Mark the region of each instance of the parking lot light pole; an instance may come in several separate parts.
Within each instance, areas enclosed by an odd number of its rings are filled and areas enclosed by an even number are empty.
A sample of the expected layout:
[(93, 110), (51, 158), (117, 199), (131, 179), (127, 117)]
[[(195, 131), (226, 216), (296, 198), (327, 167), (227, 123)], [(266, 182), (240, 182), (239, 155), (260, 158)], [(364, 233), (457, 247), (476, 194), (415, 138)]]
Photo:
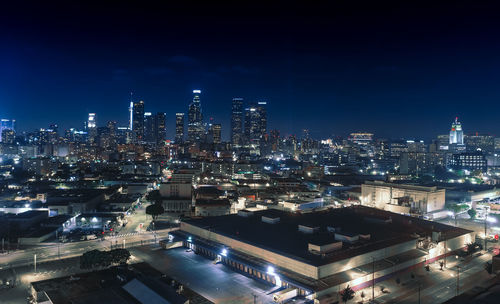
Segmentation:
[(488, 213), (486, 213), (484, 224), (484, 250), (487, 251), (487, 222), (494, 223), (496, 222), (496, 218), (492, 217), (488, 218)]

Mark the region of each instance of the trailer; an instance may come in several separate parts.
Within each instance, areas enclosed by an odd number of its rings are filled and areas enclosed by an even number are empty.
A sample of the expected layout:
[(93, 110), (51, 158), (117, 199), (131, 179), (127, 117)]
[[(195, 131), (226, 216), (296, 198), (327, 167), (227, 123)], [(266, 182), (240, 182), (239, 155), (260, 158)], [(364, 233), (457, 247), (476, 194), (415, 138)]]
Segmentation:
[(290, 288), (276, 292), (273, 296), (273, 301), (276, 303), (282, 303), (297, 296), (298, 292), (299, 291), (295, 288)]

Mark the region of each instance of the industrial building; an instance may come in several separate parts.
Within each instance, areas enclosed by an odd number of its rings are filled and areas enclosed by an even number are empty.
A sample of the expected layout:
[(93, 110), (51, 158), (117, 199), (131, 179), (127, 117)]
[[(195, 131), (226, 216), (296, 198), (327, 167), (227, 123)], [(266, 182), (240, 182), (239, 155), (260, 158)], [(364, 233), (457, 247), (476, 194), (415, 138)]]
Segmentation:
[(361, 187), (361, 204), (385, 210), (403, 214), (411, 214), (430, 215), (444, 209), (445, 203), (446, 190), (433, 186), (430, 187), (404, 184), (390, 183), (379, 181), (366, 181)]
[(425, 265), (441, 259), (463, 249), (475, 237), (472, 231), (372, 208), (361, 206), (348, 207), (304, 214), (273, 210), (253, 211), (241, 210), (236, 214), (212, 217), (186, 219), (181, 222), (180, 229), (170, 233), (169, 240), (162, 243), (164, 248), (183, 246), (188, 247), (198, 254), (204, 255), (218, 263), (222, 263), (236, 271), (277, 286), (298, 289), (296, 294), (320, 301), (338, 293), (348, 285), (357, 290), (376, 284), (399, 274)]

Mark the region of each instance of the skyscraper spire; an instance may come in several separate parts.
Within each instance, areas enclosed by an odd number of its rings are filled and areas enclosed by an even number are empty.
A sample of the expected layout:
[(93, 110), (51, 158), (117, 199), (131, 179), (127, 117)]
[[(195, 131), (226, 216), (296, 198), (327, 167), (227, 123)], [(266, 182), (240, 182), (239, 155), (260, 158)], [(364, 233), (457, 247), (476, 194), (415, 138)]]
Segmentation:
[(133, 93), (131, 90), (130, 95), (129, 113), (129, 130), (133, 130)]

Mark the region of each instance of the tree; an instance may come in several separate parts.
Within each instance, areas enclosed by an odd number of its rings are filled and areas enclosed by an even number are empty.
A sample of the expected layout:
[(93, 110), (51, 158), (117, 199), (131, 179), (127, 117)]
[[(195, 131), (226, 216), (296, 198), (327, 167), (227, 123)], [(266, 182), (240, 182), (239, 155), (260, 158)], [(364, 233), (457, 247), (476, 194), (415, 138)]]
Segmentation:
[(109, 252), (109, 255), (110, 253), (112, 263), (117, 264), (123, 264), (127, 262), (131, 255), (128, 249), (118, 248), (118, 249), (114, 249)]
[(366, 296), (363, 290), (360, 295), (360, 296), (362, 300), (363, 303), (364, 301), (364, 299)]
[(154, 191), (150, 191), (147, 195), (146, 198), (149, 202), (157, 204), (159, 202), (161, 202), (161, 196), (159, 190), (152, 190)]
[(350, 300), (354, 298), (354, 294), (355, 294), (354, 290), (348, 285), (345, 289), (340, 292), (341, 296), (343, 302), (346, 303)]
[(80, 269), (91, 269), (95, 267), (107, 267), (113, 264), (122, 264), (127, 262), (130, 257), (130, 252), (126, 249), (113, 249), (115, 250), (108, 251), (92, 250), (84, 253), (80, 258)]
[(475, 209), (472, 208), (467, 211), (467, 212), (471, 219), (474, 219), (475, 218), (477, 213)]
[(156, 220), (159, 215), (164, 213), (164, 209), (162, 205), (158, 204), (153, 204), (147, 207), (146, 208), (146, 214), (151, 215), (154, 223), (155, 219)]

